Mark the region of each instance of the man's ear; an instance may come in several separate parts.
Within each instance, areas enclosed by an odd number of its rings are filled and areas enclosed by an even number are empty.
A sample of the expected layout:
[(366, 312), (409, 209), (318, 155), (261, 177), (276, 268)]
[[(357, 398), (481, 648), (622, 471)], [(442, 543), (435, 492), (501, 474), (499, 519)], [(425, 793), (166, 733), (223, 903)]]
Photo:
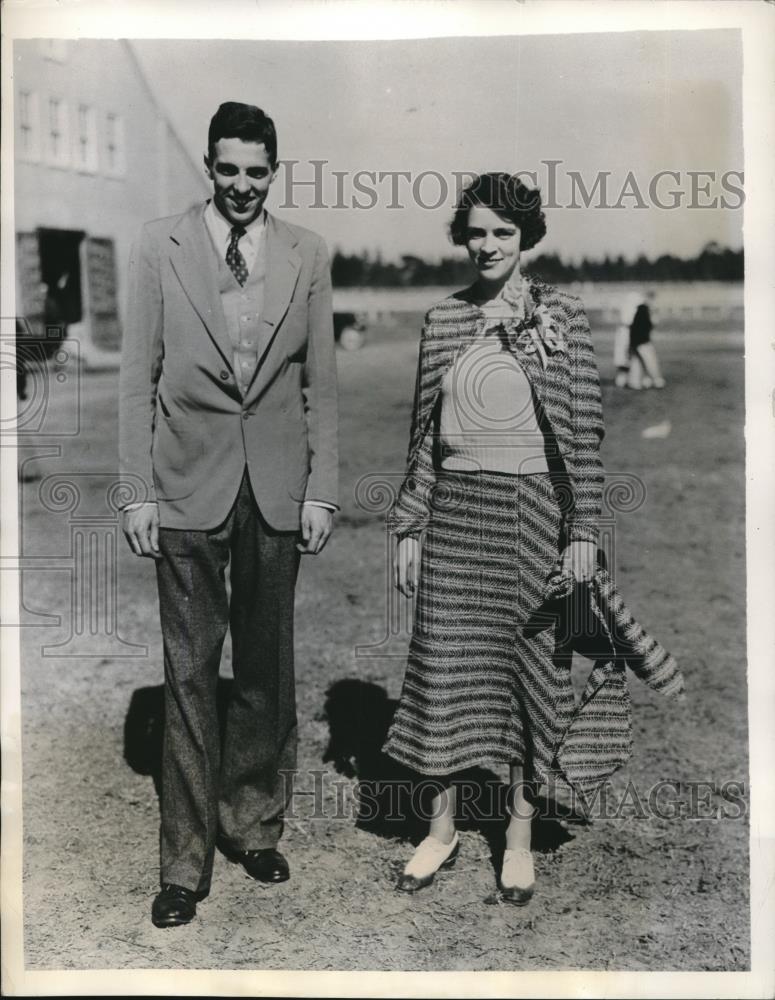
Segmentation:
[(205, 173), (210, 180), (213, 180), (213, 175), (211, 166), (209, 156), (206, 152), (203, 157)]

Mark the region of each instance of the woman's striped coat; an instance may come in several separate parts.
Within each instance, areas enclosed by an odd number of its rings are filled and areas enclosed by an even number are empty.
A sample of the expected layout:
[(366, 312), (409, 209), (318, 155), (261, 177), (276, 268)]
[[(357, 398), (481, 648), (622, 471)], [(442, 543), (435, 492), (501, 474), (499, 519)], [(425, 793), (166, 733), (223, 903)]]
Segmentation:
[[(549, 352), (545, 366), (538, 352), (527, 353), (517, 340), (512, 349), (531, 383), (550, 452), (550, 475), (506, 476), (484, 472), (474, 477), (435, 470), (436, 410), (443, 376), (480, 330), (485, 315), (462, 292), (429, 310), (422, 335), (406, 476), (388, 518), (388, 528), (401, 537), (427, 530), (413, 634), (402, 695), (384, 751), (422, 773), (443, 775), (489, 761), (524, 761), (538, 781), (565, 781), (581, 790), (593, 789), (626, 761), (632, 748), (631, 710), (624, 669), (627, 663), (644, 682), (666, 694), (680, 694), (684, 684), (673, 658), (636, 623), (602, 568), (588, 587), (577, 588), (557, 574), (559, 553), (565, 540), (597, 540), (603, 481), (599, 450), (603, 432), (599, 382), (588, 323), (578, 299), (535, 281), (529, 293), (549, 311), (563, 347)], [(569, 658), (573, 647), (596, 661), (580, 701), (574, 705)], [(563, 499), (557, 478), (571, 487)]]

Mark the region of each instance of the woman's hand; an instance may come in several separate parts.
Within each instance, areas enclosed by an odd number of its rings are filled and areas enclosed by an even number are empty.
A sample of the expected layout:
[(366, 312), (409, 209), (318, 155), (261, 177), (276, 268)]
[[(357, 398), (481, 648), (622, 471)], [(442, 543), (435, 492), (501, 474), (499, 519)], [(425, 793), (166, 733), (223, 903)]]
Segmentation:
[(420, 542), (416, 537), (406, 536), (399, 541), (394, 554), (393, 565), (393, 583), (405, 597), (412, 597), (417, 587), (419, 572)]
[(562, 572), (572, 571), (578, 582), (586, 582), (592, 579), (595, 573), (597, 565), (597, 544), (589, 541), (577, 540), (569, 543), (562, 554)]

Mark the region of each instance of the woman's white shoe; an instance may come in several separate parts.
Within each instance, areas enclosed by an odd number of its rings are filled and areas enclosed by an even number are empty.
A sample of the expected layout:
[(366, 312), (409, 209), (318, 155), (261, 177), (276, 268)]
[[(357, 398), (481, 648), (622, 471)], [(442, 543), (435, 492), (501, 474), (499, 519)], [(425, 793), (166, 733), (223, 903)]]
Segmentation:
[(457, 831), (452, 840), (448, 845), (432, 836), (428, 836), (419, 844), (400, 877), (396, 887), (399, 891), (413, 892), (432, 883), (436, 873), (439, 869), (451, 868), (456, 862), (459, 850), (459, 839)]
[(535, 876), (533, 859), (531, 851), (525, 848), (505, 849), (500, 881), (501, 894), (504, 900), (520, 905), (526, 904), (532, 896), (534, 891)]

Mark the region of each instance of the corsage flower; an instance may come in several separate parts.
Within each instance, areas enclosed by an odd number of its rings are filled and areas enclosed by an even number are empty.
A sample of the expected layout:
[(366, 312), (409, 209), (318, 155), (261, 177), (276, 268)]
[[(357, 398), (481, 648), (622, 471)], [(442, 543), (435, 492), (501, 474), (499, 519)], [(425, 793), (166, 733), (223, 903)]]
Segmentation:
[(538, 353), (542, 366), (546, 367), (549, 354), (566, 350), (564, 335), (557, 327), (554, 319), (535, 293), (535, 286), (531, 287), (529, 280), (523, 276), (520, 284), (516, 287), (509, 282), (503, 288), (503, 302), (510, 307), (507, 314), (489, 319), (486, 325), (487, 333), (498, 333), (506, 346), (512, 351), (520, 350), (526, 354)]

